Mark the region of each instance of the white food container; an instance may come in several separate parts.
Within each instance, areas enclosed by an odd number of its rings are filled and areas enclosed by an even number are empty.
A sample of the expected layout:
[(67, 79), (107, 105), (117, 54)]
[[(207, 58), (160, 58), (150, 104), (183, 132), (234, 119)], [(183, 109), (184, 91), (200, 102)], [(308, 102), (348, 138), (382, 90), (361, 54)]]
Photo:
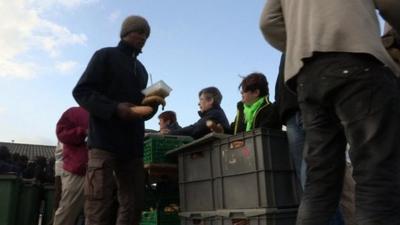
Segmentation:
[(154, 95), (159, 96), (164, 98), (167, 97), (172, 90), (172, 88), (167, 85), (163, 80), (161, 80), (153, 84), (145, 89), (142, 90), (142, 93), (146, 96), (152, 96)]

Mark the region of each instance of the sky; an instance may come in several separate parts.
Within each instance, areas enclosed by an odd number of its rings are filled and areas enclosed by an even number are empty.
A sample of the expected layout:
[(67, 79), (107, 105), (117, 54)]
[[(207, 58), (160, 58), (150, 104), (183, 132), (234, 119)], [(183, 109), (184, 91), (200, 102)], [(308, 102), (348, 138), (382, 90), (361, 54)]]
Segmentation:
[[(67, 108), (78, 105), (73, 98), (71, 92), (95, 51), (103, 47), (116, 46), (119, 41), (120, 26), (124, 18), (130, 15), (141, 15), (147, 19), (151, 27), (151, 34), (139, 58), (153, 78), (148, 83), (164, 80), (173, 90), (166, 100), (167, 104), (165, 110), (173, 110), (177, 113), (178, 121), (183, 127), (198, 121), (198, 93), (202, 88), (213, 86), (218, 87), (223, 95), (222, 106), (230, 122), (234, 120), (236, 112), (236, 103), (241, 99), (238, 87), (241, 77), (253, 72), (262, 72), (267, 76), (272, 100), (279, 62), (280, 53), (267, 44), (259, 29), (259, 18), (266, 0), (207, 0), (197, 1), (175, 0), (14, 0), (0, 2), (0, 141), (22, 143), (56, 145), (55, 125), (62, 114)], [(146, 122), (146, 128), (158, 130), (158, 122), (157, 115), (161, 112), (161, 108), (154, 118)]]

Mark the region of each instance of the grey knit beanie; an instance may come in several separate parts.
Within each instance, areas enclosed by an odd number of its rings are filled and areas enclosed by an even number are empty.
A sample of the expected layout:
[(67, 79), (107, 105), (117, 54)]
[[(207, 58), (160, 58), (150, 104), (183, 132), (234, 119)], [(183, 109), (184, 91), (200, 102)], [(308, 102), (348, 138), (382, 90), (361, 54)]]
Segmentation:
[(143, 30), (146, 32), (147, 36), (149, 36), (150, 32), (150, 27), (146, 19), (140, 16), (132, 15), (133, 16), (128, 16), (123, 22), (121, 28), (120, 37), (122, 38), (124, 37), (132, 31)]

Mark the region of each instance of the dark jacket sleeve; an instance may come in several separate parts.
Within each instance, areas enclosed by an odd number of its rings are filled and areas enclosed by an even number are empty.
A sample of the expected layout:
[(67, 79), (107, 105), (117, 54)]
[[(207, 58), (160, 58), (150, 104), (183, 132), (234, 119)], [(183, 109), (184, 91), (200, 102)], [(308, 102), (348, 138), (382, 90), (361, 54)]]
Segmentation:
[(191, 125), (181, 128), (174, 130), (172, 130), (168, 133), (171, 135), (180, 135), (189, 136), (193, 137), (194, 129), (195, 131), (195, 124), (194, 124), (192, 125)]
[(235, 120), (230, 124), (229, 129), (225, 130), (224, 129), (224, 133), (229, 134), (234, 134), (235, 127), (236, 121), (237, 116), (236, 118), (235, 116)]
[(172, 131), (168, 134), (175, 135), (181, 135), (190, 136), (196, 139), (200, 138), (212, 131), (206, 126), (206, 122), (208, 119), (208, 117), (204, 117), (200, 119), (195, 123), (191, 125), (178, 129)]
[(229, 124), (227, 119), (222, 109), (211, 109), (210, 111), (206, 112), (204, 116), (195, 123), (189, 126), (179, 129), (170, 132), (169, 134), (174, 135), (185, 135), (193, 137), (194, 139), (198, 139), (211, 132), (211, 130), (207, 127), (206, 123), (208, 120), (212, 120), (217, 123), (221, 124), (223, 126), (224, 130), (228, 130), (229, 128)]
[(57, 138), (64, 144), (73, 145), (78, 146), (76, 145), (81, 145), (85, 143), (85, 139), (87, 135), (87, 128), (84, 127), (77, 123), (77, 122), (74, 118), (74, 116), (76, 116), (72, 110), (66, 110), (68, 111), (64, 112), (57, 124), (56, 131)]
[(73, 91), (73, 95), (76, 101), (91, 114), (104, 119), (110, 119), (116, 111), (118, 103), (105, 96), (106, 95), (102, 94), (106, 92), (107, 83), (110, 79), (107, 78), (107, 60), (105, 52), (100, 50), (95, 53), (91, 59), (86, 69), (75, 87)]
[(275, 100), (274, 107), (275, 107), (282, 125), (285, 125), (288, 118), (293, 115), (293, 113), (299, 111), (299, 105), (298, 107), (297, 97), (293, 91), (292, 91), (288, 89), (290, 88), (285, 85), (284, 76), (285, 56), (283, 53), (280, 60), (279, 71), (275, 87)]
[(278, 113), (278, 109), (274, 102), (272, 104), (268, 106), (267, 111), (264, 118), (260, 120), (259, 128), (260, 127), (272, 129), (277, 129), (281, 130), (282, 126), (282, 121), (281, 123), (280, 118)]

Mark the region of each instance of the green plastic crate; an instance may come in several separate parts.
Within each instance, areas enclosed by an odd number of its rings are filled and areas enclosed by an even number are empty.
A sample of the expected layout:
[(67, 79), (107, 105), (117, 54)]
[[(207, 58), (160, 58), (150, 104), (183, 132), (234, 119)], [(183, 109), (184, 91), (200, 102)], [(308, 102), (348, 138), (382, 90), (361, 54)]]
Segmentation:
[(165, 156), (165, 153), (170, 150), (174, 149), (190, 142), (193, 140), (191, 137), (183, 136), (160, 135), (149, 135), (144, 142), (144, 164), (157, 163), (175, 163), (176, 161)]
[(0, 225), (17, 225), (16, 221), (17, 213), (16, 215), (18, 204), (19, 194), (21, 186), (21, 180), (15, 175), (0, 175)]
[(180, 218), (178, 214), (178, 212), (165, 212), (161, 210), (156, 210), (152, 211), (144, 211), (142, 214), (142, 219), (140, 225), (179, 225), (180, 223)]

